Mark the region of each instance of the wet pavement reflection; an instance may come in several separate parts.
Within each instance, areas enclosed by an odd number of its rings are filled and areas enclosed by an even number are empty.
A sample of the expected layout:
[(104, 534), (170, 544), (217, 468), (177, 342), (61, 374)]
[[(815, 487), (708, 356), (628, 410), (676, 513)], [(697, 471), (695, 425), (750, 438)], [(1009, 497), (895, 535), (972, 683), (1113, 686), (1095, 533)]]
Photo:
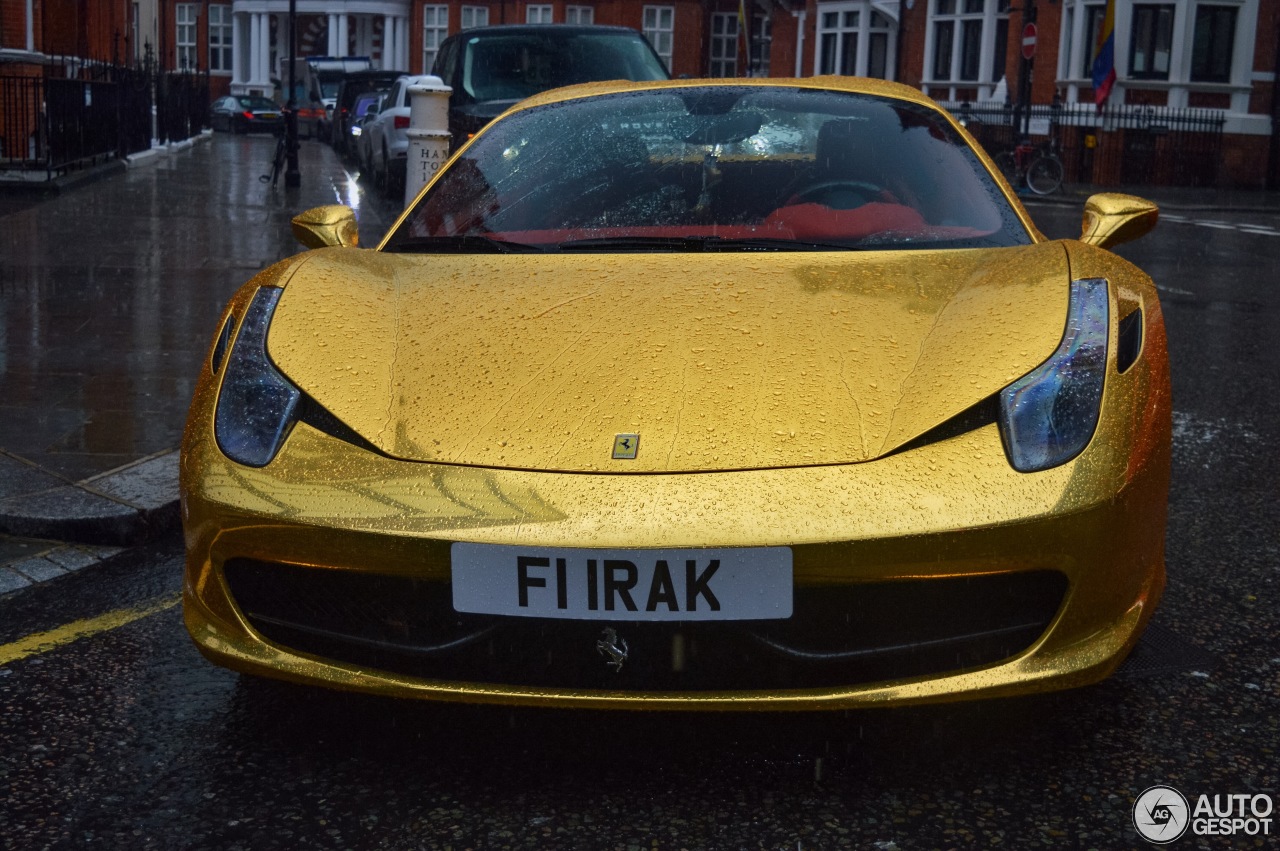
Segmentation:
[(391, 201), (376, 197), (320, 142), (300, 144), (301, 189), (274, 188), (258, 180), (274, 154), (274, 137), (215, 135), (212, 139), (44, 201), (16, 209), (0, 218), (8, 235), (0, 257), (0, 448), (68, 479), (80, 479), (177, 446), (198, 368), (223, 305), (233, 291), (262, 267), (300, 250), (289, 229), (291, 215), (319, 204), (346, 203), (356, 208), (364, 245), (375, 244), (399, 210)]

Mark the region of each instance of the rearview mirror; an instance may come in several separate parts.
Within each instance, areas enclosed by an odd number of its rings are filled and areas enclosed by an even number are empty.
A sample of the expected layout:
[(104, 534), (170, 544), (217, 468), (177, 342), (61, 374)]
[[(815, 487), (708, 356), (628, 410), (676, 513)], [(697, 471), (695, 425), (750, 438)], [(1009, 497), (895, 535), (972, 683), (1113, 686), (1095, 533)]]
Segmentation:
[(1137, 196), (1115, 193), (1100, 193), (1092, 196), (1086, 201), (1083, 215), (1081, 241), (1101, 248), (1107, 248), (1139, 238), (1148, 232), (1156, 225), (1159, 215), (1158, 207), (1153, 203)]
[(310, 209), (294, 217), (291, 223), (294, 236), (306, 248), (338, 247), (356, 247), (358, 243), (358, 233), (355, 214), (350, 207), (343, 205), (327, 205)]

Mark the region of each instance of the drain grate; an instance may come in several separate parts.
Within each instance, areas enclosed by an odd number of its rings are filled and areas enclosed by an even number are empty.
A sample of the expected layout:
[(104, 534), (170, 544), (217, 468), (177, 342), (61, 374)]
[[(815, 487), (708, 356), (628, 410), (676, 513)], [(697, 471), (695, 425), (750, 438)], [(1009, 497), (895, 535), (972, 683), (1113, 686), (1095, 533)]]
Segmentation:
[(1115, 677), (1139, 678), (1191, 670), (1206, 670), (1216, 666), (1217, 660), (1213, 654), (1182, 638), (1167, 627), (1157, 623), (1151, 623), (1130, 655), (1117, 671)]

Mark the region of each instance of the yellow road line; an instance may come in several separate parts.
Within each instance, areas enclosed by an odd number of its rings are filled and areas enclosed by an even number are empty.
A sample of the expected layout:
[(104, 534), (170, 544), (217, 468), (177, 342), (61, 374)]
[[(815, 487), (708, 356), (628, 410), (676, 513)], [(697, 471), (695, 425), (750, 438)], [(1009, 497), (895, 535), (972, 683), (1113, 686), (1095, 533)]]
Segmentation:
[(172, 608), (180, 603), (181, 597), (176, 595), (155, 600), (134, 608), (116, 610), (93, 618), (76, 621), (48, 631), (27, 636), (15, 642), (0, 646), (0, 666), (34, 655), (42, 654), (61, 646), (88, 637), (118, 628), (150, 615)]

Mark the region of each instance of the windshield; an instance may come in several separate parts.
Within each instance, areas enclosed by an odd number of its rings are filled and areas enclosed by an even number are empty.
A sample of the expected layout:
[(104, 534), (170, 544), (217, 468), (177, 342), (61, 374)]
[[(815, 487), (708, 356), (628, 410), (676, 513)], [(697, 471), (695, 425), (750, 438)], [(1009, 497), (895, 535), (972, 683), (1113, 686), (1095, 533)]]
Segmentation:
[(549, 89), (585, 82), (616, 79), (639, 81), (668, 79), (664, 66), (641, 36), (624, 33), (527, 33), (489, 34), (468, 39), (465, 44), (461, 84), (465, 93), (476, 101), (518, 100)]
[(728, 250), (758, 248), (907, 248), (1004, 246), (1030, 243), (1030, 236), (979, 160), (938, 110), (896, 99), (829, 91), (761, 86), (671, 88), (576, 99), (520, 111), (494, 124), (440, 177), (388, 241), (388, 250), (490, 251), (494, 242), (510, 243), (524, 250)]
[(238, 100), (239, 105), (246, 109), (264, 109), (273, 110), (278, 108), (274, 102), (264, 97), (246, 96), (241, 96)]

